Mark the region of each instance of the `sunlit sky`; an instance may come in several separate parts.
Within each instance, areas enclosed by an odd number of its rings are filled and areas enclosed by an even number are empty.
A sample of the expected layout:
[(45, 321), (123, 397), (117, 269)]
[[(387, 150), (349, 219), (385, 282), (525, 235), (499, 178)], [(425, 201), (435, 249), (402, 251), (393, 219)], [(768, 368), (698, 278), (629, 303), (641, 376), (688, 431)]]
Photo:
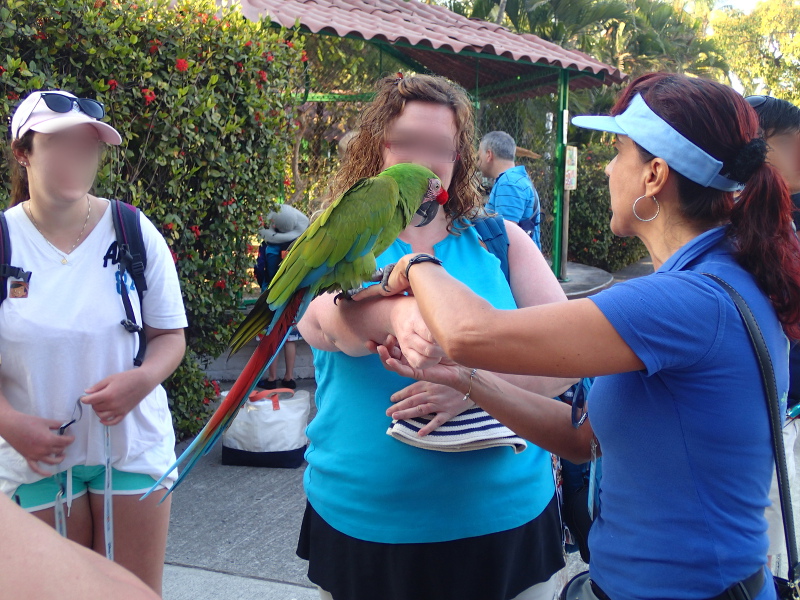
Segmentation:
[(717, 0), (717, 7), (727, 6), (731, 6), (744, 12), (750, 12), (760, 0)]

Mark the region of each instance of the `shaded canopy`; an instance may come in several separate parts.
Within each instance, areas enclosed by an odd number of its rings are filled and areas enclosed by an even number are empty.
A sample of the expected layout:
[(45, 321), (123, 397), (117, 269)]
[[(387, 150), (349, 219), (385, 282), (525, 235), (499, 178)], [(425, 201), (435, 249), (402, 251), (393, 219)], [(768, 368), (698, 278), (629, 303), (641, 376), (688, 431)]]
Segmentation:
[(268, 14), (273, 23), (292, 29), (297, 23), (306, 32), (368, 40), (415, 71), (434, 73), (447, 76), (481, 99), (500, 101), (537, 96), (557, 92), (559, 74), (563, 69), (568, 72), (570, 90), (622, 82), (626, 78), (618, 69), (602, 63), (582, 52), (564, 49), (531, 34), (517, 34), (500, 25), (461, 16), (442, 6), (424, 4), (416, 0), (240, 0), (242, 13), (247, 18), (257, 20)]

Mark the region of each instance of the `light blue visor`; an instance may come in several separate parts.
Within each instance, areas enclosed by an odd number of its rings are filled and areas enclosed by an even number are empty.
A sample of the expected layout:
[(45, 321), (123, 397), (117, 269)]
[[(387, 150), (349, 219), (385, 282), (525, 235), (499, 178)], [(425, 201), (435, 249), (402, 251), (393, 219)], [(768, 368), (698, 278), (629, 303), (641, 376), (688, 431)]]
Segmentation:
[(664, 159), (671, 168), (699, 185), (729, 192), (741, 189), (743, 185), (719, 174), (724, 164), (706, 152), (682, 135), (653, 111), (646, 103), (640, 94), (637, 94), (623, 113), (616, 116), (577, 116), (571, 120), (575, 126), (628, 136), (652, 155)]

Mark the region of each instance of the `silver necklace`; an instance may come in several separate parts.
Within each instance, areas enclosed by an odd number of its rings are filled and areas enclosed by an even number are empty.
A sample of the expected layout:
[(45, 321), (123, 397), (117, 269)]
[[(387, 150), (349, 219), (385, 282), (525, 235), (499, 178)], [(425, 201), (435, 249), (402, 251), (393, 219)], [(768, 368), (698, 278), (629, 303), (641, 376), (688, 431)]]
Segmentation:
[(74, 244), (66, 254), (62, 252), (48, 240), (38, 225), (32, 213), (30, 201), (26, 201), (27, 209), (28, 214), (34, 226), (48, 245), (60, 256), (62, 265), (67, 265), (68, 263), (67, 255), (71, 254), (75, 249), (81, 240), (90, 218), (91, 212), (91, 201), (87, 196), (88, 206), (88, 210), (87, 215), (80, 233)]

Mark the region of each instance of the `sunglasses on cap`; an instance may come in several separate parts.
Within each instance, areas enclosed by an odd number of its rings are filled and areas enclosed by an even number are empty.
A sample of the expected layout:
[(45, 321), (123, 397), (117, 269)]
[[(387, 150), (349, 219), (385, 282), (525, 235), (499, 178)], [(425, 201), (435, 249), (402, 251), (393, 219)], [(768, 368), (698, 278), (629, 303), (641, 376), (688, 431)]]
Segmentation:
[[(79, 111), (94, 119), (99, 120), (106, 116), (105, 108), (103, 103), (93, 99), (72, 97), (57, 93), (47, 92), (41, 92), (37, 101), (31, 108), (29, 112), (21, 122), (17, 129), (17, 133), (23, 128), (34, 112), (39, 102), (43, 100), (48, 109), (56, 113), (67, 113), (73, 110), (73, 107), (77, 107)], [(12, 140), (16, 137), (15, 132), (10, 131)]]

